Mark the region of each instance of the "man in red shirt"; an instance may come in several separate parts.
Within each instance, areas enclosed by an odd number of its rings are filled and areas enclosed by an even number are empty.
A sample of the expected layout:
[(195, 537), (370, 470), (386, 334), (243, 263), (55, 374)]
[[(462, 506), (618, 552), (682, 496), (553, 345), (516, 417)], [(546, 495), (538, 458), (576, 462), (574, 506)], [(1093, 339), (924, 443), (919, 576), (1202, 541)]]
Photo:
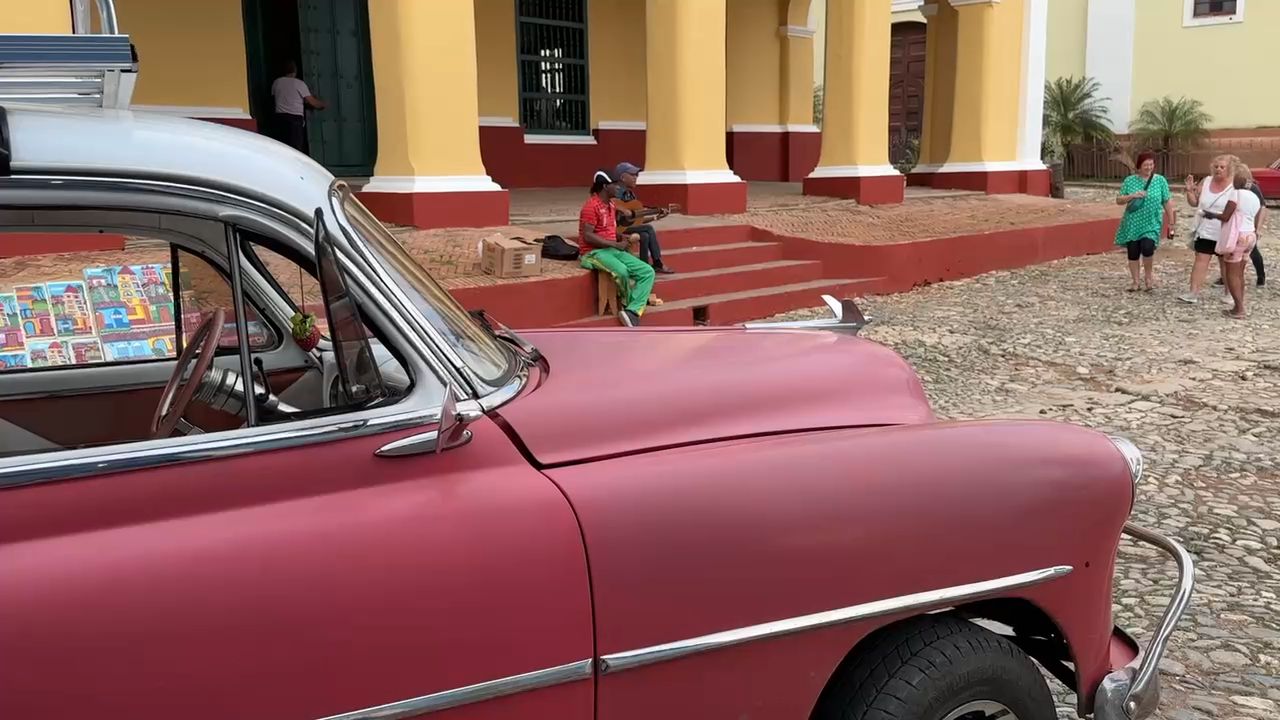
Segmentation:
[(578, 243), (582, 251), (581, 264), (586, 268), (609, 273), (613, 276), (625, 303), (618, 315), (620, 323), (628, 328), (638, 326), (654, 284), (655, 272), (651, 266), (628, 252), (628, 241), (618, 238), (615, 211), (611, 201), (614, 196), (614, 181), (605, 171), (597, 171), (594, 177), (590, 197), (580, 211)]

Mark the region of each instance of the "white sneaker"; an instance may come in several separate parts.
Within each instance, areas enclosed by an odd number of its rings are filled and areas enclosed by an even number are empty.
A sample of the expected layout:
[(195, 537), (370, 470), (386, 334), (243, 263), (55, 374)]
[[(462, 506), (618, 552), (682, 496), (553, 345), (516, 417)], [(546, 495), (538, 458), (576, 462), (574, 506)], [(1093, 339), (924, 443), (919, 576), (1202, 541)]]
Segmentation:
[(1193, 293), (1186, 293), (1182, 295), (1179, 295), (1177, 299), (1185, 303), (1192, 304), (1198, 303), (1200, 299), (1198, 295)]
[(1222, 297), (1222, 301), (1225, 305), (1229, 305), (1234, 307), (1235, 303), (1234, 299), (1229, 295), (1231, 294), (1227, 294)]

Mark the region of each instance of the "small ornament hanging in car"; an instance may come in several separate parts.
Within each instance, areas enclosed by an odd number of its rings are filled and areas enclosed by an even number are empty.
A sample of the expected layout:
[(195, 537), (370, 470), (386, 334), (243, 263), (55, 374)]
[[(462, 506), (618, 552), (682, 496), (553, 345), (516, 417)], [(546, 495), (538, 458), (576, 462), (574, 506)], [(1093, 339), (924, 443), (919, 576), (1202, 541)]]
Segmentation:
[(291, 319), (291, 334), (296, 344), (305, 352), (309, 352), (317, 346), (321, 337), (320, 330), (316, 323), (316, 316), (312, 313), (296, 312)]

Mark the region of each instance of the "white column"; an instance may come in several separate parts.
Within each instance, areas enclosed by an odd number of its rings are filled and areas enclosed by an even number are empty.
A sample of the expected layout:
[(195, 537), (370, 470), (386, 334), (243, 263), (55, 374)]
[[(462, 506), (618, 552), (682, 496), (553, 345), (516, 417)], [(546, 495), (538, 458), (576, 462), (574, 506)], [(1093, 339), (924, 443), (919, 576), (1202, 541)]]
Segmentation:
[(1100, 81), (1102, 97), (1109, 98), (1109, 120), (1116, 133), (1127, 133), (1132, 110), (1133, 62), (1136, 22), (1136, 0), (1088, 0), (1085, 75)]
[(1026, 164), (1042, 165), (1041, 142), (1043, 131), (1043, 109), (1045, 92), (1048, 16), (1048, 0), (1025, 0), (1024, 15), (1023, 67), (1021, 97), (1021, 116), (1019, 127), (1018, 160)]

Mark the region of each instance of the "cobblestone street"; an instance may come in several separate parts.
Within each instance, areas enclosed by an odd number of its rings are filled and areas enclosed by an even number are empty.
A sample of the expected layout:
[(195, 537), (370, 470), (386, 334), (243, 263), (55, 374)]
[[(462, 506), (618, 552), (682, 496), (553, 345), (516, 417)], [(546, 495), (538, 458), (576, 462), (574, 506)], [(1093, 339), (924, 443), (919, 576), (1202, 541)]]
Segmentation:
[[(1198, 560), (1197, 594), (1164, 666), (1165, 680), (1162, 719), (1275, 718), (1280, 715), (1280, 400), (1280, 289), (1254, 290), (1249, 270), (1250, 318), (1243, 322), (1224, 319), (1216, 295), (1195, 307), (1178, 303), (1192, 260), (1189, 250), (1164, 248), (1157, 256), (1158, 289), (1150, 293), (1128, 293), (1123, 254), (1079, 258), (923, 288), (906, 294), (867, 299), (865, 311), (876, 320), (864, 334), (904, 355), (919, 371), (938, 413), (951, 418), (1010, 417), (1049, 418), (1087, 425), (1129, 437), (1146, 453), (1147, 471), (1136, 503), (1135, 520), (1181, 540)], [(1173, 563), (1127, 541), (1121, 547), (1116, 593), (1116, 619), (1144, 641), (1171, 593)], [(1059, 717), (1076, 717), (1064, 695)]]

